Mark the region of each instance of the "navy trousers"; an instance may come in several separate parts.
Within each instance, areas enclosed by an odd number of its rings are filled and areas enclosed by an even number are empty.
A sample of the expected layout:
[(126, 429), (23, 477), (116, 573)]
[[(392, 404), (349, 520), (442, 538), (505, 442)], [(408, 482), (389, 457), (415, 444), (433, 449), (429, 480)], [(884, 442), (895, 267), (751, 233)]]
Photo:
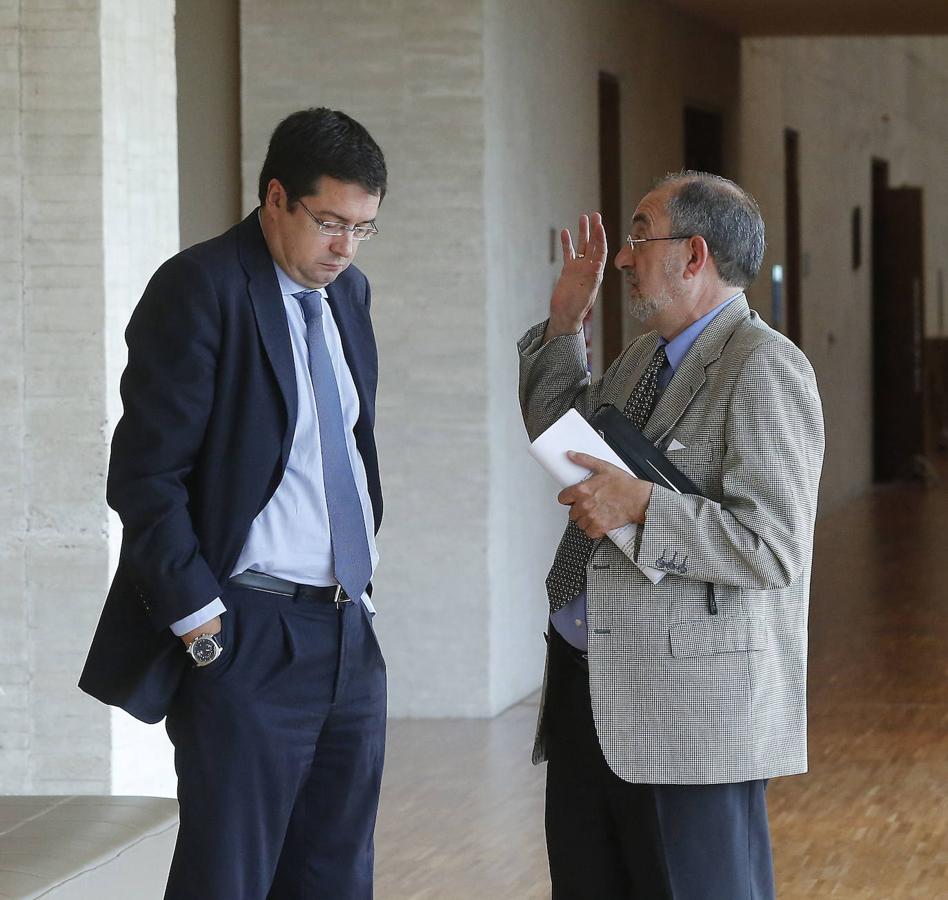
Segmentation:
[(222, 654), (213, 664), (188, 671), (167, 717), (166, 728), (174, 745), (180, 810), (180, 827), (165, 896), (168, 900), (364, 900), (372, 896), (374, 833), (383, 760), (386, 712), (385, 665), (367, 612), (361, 602), (345, 603), (338, 611), (333, 603), (294, 598), (231, 585), (223, 598), (228, 611), (222, 616)]
[(587, 666), (551, 626), (546, 702), (543, 723), (548, 759), (546, 791), (546, 830), (553, 900), (757, 900), (772, 900), (775, 896), (764, 781), (709, 785), (652, 785), (627, 783), (611, 771), (602, 753), (592, 716)]

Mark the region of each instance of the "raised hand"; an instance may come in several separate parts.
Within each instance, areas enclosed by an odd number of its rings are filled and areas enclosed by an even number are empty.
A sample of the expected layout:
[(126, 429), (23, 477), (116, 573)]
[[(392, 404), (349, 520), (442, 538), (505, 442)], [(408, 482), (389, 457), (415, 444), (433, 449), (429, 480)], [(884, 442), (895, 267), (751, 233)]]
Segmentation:
[(585, 214), (580, 216), (578, 230), (578, 242), (575, 251), (569, 230), (565, 228), (560, 233), (563, 255), (563, 266), (558, 280), (554, 288), (550, 304), (550, 319), (545, 336), (545, 341), (562, 334), (576, 333), (581, 328), (583, 320), (595, 302), (603, 276), (607, 253), (607, 242), (601, 216), (598, 212), (589, 216)]

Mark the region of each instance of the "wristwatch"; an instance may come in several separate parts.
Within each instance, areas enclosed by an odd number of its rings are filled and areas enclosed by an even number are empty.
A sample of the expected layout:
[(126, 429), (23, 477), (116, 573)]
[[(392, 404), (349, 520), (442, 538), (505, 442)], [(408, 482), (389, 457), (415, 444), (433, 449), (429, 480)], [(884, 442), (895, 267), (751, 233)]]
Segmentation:
[(187, 652), (193, 660), (196, 667), (203, 667), (215, 661), (222, 652), (222, 647), (216, 635), (206, 633), (196, 636), (187, 646)]

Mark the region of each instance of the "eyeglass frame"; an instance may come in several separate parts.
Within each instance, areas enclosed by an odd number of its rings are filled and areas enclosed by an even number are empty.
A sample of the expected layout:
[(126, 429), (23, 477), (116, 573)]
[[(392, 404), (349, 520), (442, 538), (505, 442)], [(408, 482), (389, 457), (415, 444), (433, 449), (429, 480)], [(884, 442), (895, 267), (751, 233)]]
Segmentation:
[(663, 236), (659, 237), (633, 238), (630, 234), (626, 236), (625, 241), (630, 247), (633, 253), (636, 251), (636, 244), (645, 243), (653, 241), (678, 240), (687, 240), (695, 236), (693, 235)]
[[(339, 222), (321, 220), (310, 211), (302, 199), (296, 200), (311, 219), (318, 225), (320, 233), (326, 236), (338, 237), (350, 232), (354, 241), (366, 241), (381, 232), (373, 221), (365, 225), (349, 225)], [(342, 231), (334, 234), (323, 230), (329, 226)], [(356, 232), (365, 229), (370, 229), (361, 238)]]

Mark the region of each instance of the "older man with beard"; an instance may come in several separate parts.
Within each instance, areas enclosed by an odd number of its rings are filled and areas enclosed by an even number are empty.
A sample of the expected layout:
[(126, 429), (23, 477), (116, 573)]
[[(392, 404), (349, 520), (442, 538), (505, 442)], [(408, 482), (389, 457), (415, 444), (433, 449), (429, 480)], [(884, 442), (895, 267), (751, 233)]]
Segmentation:
[[(640, 202), (615, 263), (626, 275), (631, 313), (648, 327), (596, 382), (588, 378), (581, 324), (596, 298), (608, 252), (600, 215), (580, 219), (577, 248), (563, 230), (564, 270), (552, 294), (549, 319), (533, 328), (519, 341), (521, 410), (532, 440), (573, 406), (587, 418), (604, 404), (614, 404), (699, 487), (701, 495), (685, 495), (634, 477), (594, 457), (571, 454), (592, 476), (558, 495), (570, 516), (546, 583), (551, 613), (547, 667), (534, 760), (548, 759), (546, 823), (553, 898), (727, 900), (775, 896), (765, 794), (767, 779), (806, 771), (805, 706), (806, 627), (813, 531), (824, 443), (821, 405), (812, 368), (800, 350), (751, 311), (743, 292), (759, 271), (764, 253), (764, 226), (755, 200), (733, 182), (705, 173), (685, 172), (665, 178)], [(623, 547), (603, 537), (611, 530), (632, 522), (640, 527)], [(658, 584), (644, 573), (665, 572)]]

